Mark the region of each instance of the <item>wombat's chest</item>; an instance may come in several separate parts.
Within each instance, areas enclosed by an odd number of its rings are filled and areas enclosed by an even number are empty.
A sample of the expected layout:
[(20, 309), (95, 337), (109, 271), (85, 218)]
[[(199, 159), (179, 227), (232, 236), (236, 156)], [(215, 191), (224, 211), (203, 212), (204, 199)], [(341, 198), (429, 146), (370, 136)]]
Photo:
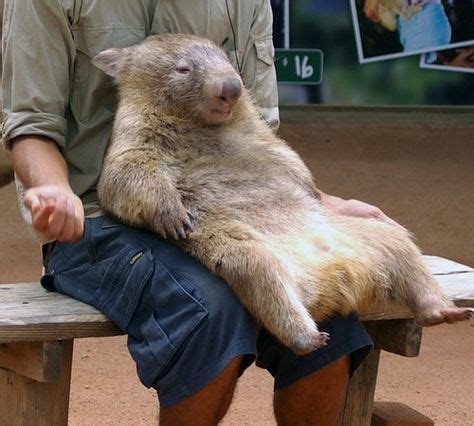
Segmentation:
[(284, 156), (280, 158), (260, 147), (255, 149), (221, 150), (213, 152), (195, 152), (191, 155), (181, 155), (176, 179), (177, 185), (186, 203), (198, 208), (208, 210), (214, 206), (220, 210), (225, 206), (227, 209), (251, 212), (259, 211), (263, 212), (272, 210), (277, 207), (283, 212), (288, 206), (288, 213), (292, 215), (295, 204), (306, 207), (315, 201), (313, 195), (309, 193), (307, 188), (302, 187), (288, 169)]

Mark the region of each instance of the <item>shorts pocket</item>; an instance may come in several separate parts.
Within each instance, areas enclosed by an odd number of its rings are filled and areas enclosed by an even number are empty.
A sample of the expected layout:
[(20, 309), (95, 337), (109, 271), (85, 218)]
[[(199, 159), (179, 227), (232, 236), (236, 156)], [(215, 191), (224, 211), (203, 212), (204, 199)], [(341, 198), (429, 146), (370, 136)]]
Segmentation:
[(152, 386), (160, 376), (164, 375), (173, 357), (185, 348), (185, 341), (191, 337), (208, 315), (208, 311), (202, 303), (197, 289), (190, 291), (188, 286), (193, 284), (188, 282), (183, 283), (181, 276), (169, 271), (159, 260), (155, 259), (155, 267), (153, 278), (145, 288), (140, 305), (133, 316), (128, 328), (128, 348), (137, 365), (138, 374), (143, 384), (148, 387)]
[(144, 250), (136, 250), (124, 249), (117, 256), (108, 268), (102, 280), (102, 282), (94, 297), (96, 307), (102, 311), (122, 330), (126, 330), (135, 311), (140, 300), (143, 290), (153, 273), (154, 267), (153, 257), (150, 249)]

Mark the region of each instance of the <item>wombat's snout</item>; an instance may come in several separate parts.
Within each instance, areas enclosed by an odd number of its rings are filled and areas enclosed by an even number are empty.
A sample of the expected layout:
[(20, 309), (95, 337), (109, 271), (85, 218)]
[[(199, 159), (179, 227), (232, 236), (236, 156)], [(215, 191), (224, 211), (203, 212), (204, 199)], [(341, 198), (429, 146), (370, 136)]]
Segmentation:
[(242, 84), (241, 80), (235, 77), (229, 77), (224, 80), (222, 84), (221, 99), (225, 102), (232, 108), (240, 97), (242, 93)]
[(206, 101), (201, 110), (201, 118), (206, 122), (212, 124), (220, 124), (226, 122), (232, 115), (233, 110), (242, 94), (244, 89), (243, 84), (240, 78), (233, 74), (211, 78), (205, 82), (203, 94)]

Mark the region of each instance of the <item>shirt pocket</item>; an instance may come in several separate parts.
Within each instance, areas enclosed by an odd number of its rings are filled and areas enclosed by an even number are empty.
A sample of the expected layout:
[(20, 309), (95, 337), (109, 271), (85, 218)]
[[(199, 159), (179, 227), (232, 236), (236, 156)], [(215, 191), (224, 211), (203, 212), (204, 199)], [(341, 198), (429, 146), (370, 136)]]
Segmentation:
[(136, 44), (144, 40), (147, 34), (145, 27), (128, 26), (96, 27), (79, 26), (72, 29), (76, 50), (76, 58), (74, 66), (74, 72), (71, 87), (71, 107), (75, 116), (82, 124), (87, 125), (97, 116), (97, 112), (104, 107), (112, 113), (115, 109), (117, 98), (117, 94), (111, 77), (107, 75), (92, 64), (91, 60), (100, 52), (110, 48), (122, 48)]
[(256, 55), (256, 65), (255, 90), (258, 103), (262, 107), (270, 107), (277, 106), (278, 102), (275, 85), (276, 83), (276, 79), (274, 63), (275, 59), (275, 53), (272, 36), (257, 40), (254, 43)]
[(274, 58), (275, 52), (272, 37), (268, 36), (254, 41), (246, 50), (244, 54), (240, 51), (228, 51), (227, 54), (231, 63), (237, 71), (238, 68), (236, 57), (240, 60), (238, 61), (242, 70), (241, 76), (247, 89), (248, 89), (255, 100), (258, 106), (267, 108), (278, 106), (278, 99), (276, 85), (276, 78), (274, 64)]

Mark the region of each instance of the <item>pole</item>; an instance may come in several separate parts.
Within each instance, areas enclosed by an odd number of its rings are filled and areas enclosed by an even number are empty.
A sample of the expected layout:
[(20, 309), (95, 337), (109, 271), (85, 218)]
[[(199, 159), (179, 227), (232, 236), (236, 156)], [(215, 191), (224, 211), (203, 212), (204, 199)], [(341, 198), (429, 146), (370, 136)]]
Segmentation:
[(289, 50), (290, 46), (290, 10), (289, 12), (290, 6), (290, 0), (284, 0), (284, 48)]

